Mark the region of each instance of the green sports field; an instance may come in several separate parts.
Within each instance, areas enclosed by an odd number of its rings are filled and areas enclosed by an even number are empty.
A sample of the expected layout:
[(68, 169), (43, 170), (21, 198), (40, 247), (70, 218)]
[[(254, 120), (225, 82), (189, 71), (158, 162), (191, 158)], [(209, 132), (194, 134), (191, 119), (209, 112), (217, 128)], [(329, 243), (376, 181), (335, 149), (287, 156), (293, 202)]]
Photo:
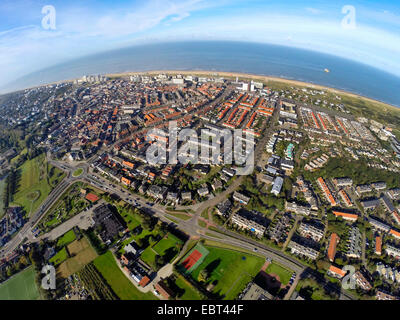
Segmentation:
[(65, 174), (59, 169), (47, 163), (43, 153), (35, 158), (28, 160), (21, 165), (18, 169), (20, 175), (20, 179), (18, 183), (17, 191), (13, 197), (13, 204), (22, 206), (28, 215), (36, 210), (45, 199), (54, 187), (64, 178)]
[(205, 246), (209, 253), (201, 264), (197, 266), (194, 266), (195, 268), (191, 273), (192, 278), (197, 281), (199, 274), (203, 269), (207, 269), (211, 275), (206, 284), (215, 283), (215, 286), (212, 291), (215, 294), (219, 295), (221, 298), (229, 300), (235, 299), (238, 295), (260, 270), (264, 262), (264, 259), (254, 255), (216, 247)]
[(29, 267), (29, 268), (19, 273), (0, 285), (0, 300), (38, 300), (40, 296), (37, 286), (35, 282), (35, 271), (33, 267)]

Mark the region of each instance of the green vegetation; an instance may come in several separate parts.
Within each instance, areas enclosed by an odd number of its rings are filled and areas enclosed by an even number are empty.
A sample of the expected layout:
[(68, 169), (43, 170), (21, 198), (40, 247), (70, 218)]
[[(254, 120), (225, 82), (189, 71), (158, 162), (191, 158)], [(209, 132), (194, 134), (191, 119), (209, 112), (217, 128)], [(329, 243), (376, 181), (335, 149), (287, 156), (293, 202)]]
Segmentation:
[(65, 175), (61, 170), (47, 163), (45, 158), (45, 154), (42, 154), (34, 158), (26, 161), (17, 169), (16, 186), (16, 191), (13, 197), (13, 204), (22, 206), (28, 214), (35, 211), (45, 199), (54, 187), (62, 180)]
[(85, 287), (90, 293), (90, 294), (94, 300), (117, 300), (118, 298), (116, 294), (113, 291), (108, 284), (104, 279), (101, 274), (95, 267), (92, 262), (86, 266), (80, 271), (77, 274), (80, 279)]
[(314, 280), (309, 278), (307, 279), (300, 280), (296, 288), (296, 292), (297, 290), (301, 296), (308, 300), (331, 300), (335, 298), (331, 296)]
[(82, 239), (74, 241), (64, 248), (70, 256), (57, 267), (57, 273), (59, 277), (66, 278), (82, 269), (86, 265), (94, 260), (97, 256), (95, 249), (91, 246), (87, 238), (82, 238)]
[(83, 173), (83, 169), (81, 168), (79, 168), (75, 170), (72, 175), (74, 177), (78, 177)]
[(266, 270), (266, 273), (271, 274), (278, 275), (280, 279), (280, 281), (283, 285), (287, 285), (292, 275), (292, 272), (283, 267), (278, 264), (274, 262), (273, 262), (269, 264)]
[(69, 231), (65, 233), (65, 234), (58, 238), (57, 245), (59, 247), (63, 247), (74, 241), (76, 238), (75, 232), (72, 230)]
[(153, 294), (149, 293), (143, 293), (138, 290), (123, 273), (118, 266), (112, 254), (109, 250), (107, 253), (96, 258), (93, 263), (96, 268), (102, 275), (105, 280), (118, 297), (122, 300), (155, 300), (156, 298)]
[(68, 259), (68, 253), (65, 247), (63, 247), (60, 251), (49, 260), (49, 262), (54, 263), (52, 264), (57, 265), (64, 261)]
[(43, 217), (38, 227), (44, 232), (48, 232), (53, 229), (57, 226), (79, 213), (89, 206), (89, 202), (84, 198), (80, 191), (82, 188), (90, 192), (97, 193), (92, 190), (94, 189), (81, 182), (76, 182), (65, 191), (57, 201), (50, 209), (47, 214)]
[(187, 280), (181, 275), (179, 274), (175, 274), (176, 278), (175, 282), (176, 286), (183, 290), (184, 292), (181, 296), (177, 297), (181, 300), (202, 300), (203, 298), (201, 293)]
[(207, 224), (206, 222), (202, 220), (198, 220), (198, 225), (203, 228), (206, 228)]
[[(5, 193), (7, 185), (7, 178), (3, 177), (0, 180), (0, 199), (4, 199), (5, 195)], [(4, 215), (5, 211), (5, 201), (0, 201), (0, 218)]]
[(179, 239), (175, 236), (169, 233), (157, 243), (155, 245), (147, 247), (143, 252), (141, 256), (141, 259), (148, 264), (154, 269), (159, 269), (163, 265), (172, 261), (176, 256), (179, 252), (183, 244), (183, 241)]
[(202, 270), (207, 270), (208, 276), (207, 280), (203, 283), (206, 285), (212, 284), (214, 287), (212, 293), (221, 298), (231, 300), (235, 298), (253, 278), (260, 270), (264, 262), (264, 259), (253, 255), (236, 251), (206, 246), (209, 253), (205, 259), (191, 274), (192, 278), (197, 281)]
[(320, 176), (325, 178), (344, 177), (348, 177), (352, 178), (355, 184), (362, 184), (380, 181), (386, 181), (388, 188), (400, 187), (400, 175), (396, 175), (388, 171), (368, 167), (366, 160), (361, 159), (357, 161), (351, 161), (345, 158), (330, 158), (326, 165), (322, 168), (315, 172), (304, 172), (305, 180), (314, 181)]
[(38, 288), (35, 281), (35, 270), (33, 267), (29, 267), (29, 268), (17, 274), (13, 277), (0, 285), (0, 300), (38, 300), (40, 296)]

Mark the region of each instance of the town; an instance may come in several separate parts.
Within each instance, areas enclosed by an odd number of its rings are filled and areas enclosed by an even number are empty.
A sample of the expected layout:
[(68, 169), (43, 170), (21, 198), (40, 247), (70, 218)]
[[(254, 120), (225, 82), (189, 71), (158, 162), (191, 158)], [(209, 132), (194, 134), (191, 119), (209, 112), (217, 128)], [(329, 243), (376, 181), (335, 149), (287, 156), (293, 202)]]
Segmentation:
[[(11, 282), (31, 280), (30, 288), (22, 288), (27, 299), (94, 300), (104, 299), (141, 300), (159, 299), (196, 300), (210, 299), (243, 300), (355, 300), (359, 299), (398, 300), (400, 296), (400, 117), (377, 112), (369, 116), (368, 108), (380, 108), (371, 103), (361, 110), (356, 109), (358, 99), (341, 93), (238, 75), (215, 74), (200, 75), (192, 72), (109, 75), (90, 75), (71, 81), (24, 90), (0, 97), (0, 160), (2, 201), (0, 217), (0, 297), (10, 293)], [(55, 266), (57, 273), (57, 287), (51, 291), (40, 288), (43, 265)], [(180, 129), (190, 129), (202, 139), (176, 140), (169, 128), (172, 122)], [(149, 163), (148, 151), (158, 145), (164, 146), (162, 162)], [(183, 156), (188, 147), (199, 150), (198, 158), (187, 155), (187, 162), (171, 161), (171, 154)], [(235, 158), (232, 144), (238, 145), (244, 162), (226, 161)], [(250, 157), (254, 158), (254, 169), (247, 174), (241, 173)], [(243, 135), (226, 137), (226, 131), (242, 129)], [(354, 286), (342, 286), (349, 272)]]

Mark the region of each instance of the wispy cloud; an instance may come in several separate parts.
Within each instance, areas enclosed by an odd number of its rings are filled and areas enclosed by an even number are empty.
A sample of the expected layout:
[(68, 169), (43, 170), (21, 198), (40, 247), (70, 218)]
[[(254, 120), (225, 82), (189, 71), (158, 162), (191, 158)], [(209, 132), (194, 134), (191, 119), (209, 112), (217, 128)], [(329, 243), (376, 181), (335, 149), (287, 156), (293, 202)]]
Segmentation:
[(323, 11), (319, 9), (310, 7), (307, 7), (306, 10), (307, 11), (315, 15), (321, 14)]
[(42, 29), (40, 24), (41, 20), (37, 20), (38, 25), (29, 25), (13, 28), (0, 32), (0, 67), (4, 72), (0, 72), (0, 84), (5, 84), (23, 75), (63, 61), (84, 55), (117, 47), (128, 38), (155, 28), (162, 22), (168, 20), (170, 24), (175, 24), (190, 16), (190, 13), (214, 5), (210, 2), (203, 0), (151, 0), (141, 3), (134, 3), (128, 6), (108, 8), (99, 12), (90, 7), (83, 6), (70, 8), (56, 5), (57, 23), (55, 31)]

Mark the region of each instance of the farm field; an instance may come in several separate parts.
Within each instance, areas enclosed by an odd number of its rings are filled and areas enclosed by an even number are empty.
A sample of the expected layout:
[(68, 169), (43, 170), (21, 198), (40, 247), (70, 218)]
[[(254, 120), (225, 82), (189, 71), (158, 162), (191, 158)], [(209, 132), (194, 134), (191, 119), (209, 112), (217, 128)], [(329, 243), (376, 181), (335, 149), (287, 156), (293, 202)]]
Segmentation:
[(206, 284), (212, 283), (216, 284), (212, 291), (212, 292), (224, 299), (231, 300), (235, 298), (253, 278), (260, 270), (264, 262), (264, 259), (250, 254), (214, 247), (204, 246), (209, 252), (205, 259), (191, 274), (193, 279), (197, 281), (200, 273), (203, 269), (207, 269), (210, 275), (209, 279), (207, 280)]
[(292, 275), (292, 272), (277, 264), (273, 262), (271, 263), (270, 263), (266, 269), (266, 273), (274, 275), (278, 275), (280, 279), (281, 284), (286, 285), (288, 284)]
[(38, 300), (40, 297), (39, 292), (37, 286), (35, 282), (35, 271), (33, 267), (29, 267), (29, 268), (17, 274), (10, 279), (0, 285), (0, 300)]
[(35, 158), (26, 161), (17, 169), (19, 170), (20, 178), (17, 182), (17, 191), (13, 197), (13, 204), (22, 206), (28, 215), (36, 210), (45, 199), (54, 187), (62, 180), (65, 175), (61, 170), (47, 163), (45, 159), (45, 155), (41, 154)]
[(115, 293), (122, 300), (154, 300), (157, 298), (151, 293), (143, 293), (138, 290), (123, 273), (118, 266), (111, 252), (107, 250), (107, 253), (97, 257), (93, 262), (95, 267), (99, 271)]
[(76, 240), (69, 244), (65, 249), (68, 250), (70, 258), (64, 261), (58, 266), (57, 270), (57, 274), (59, 277), (66, 278), (74, 273), (78, 272), (80, 270), (87, 264), (93, 261), (97, 256), (97, 254), (95, 250), (90, 244), (86, 238), (82, 238), (81, 240)]

